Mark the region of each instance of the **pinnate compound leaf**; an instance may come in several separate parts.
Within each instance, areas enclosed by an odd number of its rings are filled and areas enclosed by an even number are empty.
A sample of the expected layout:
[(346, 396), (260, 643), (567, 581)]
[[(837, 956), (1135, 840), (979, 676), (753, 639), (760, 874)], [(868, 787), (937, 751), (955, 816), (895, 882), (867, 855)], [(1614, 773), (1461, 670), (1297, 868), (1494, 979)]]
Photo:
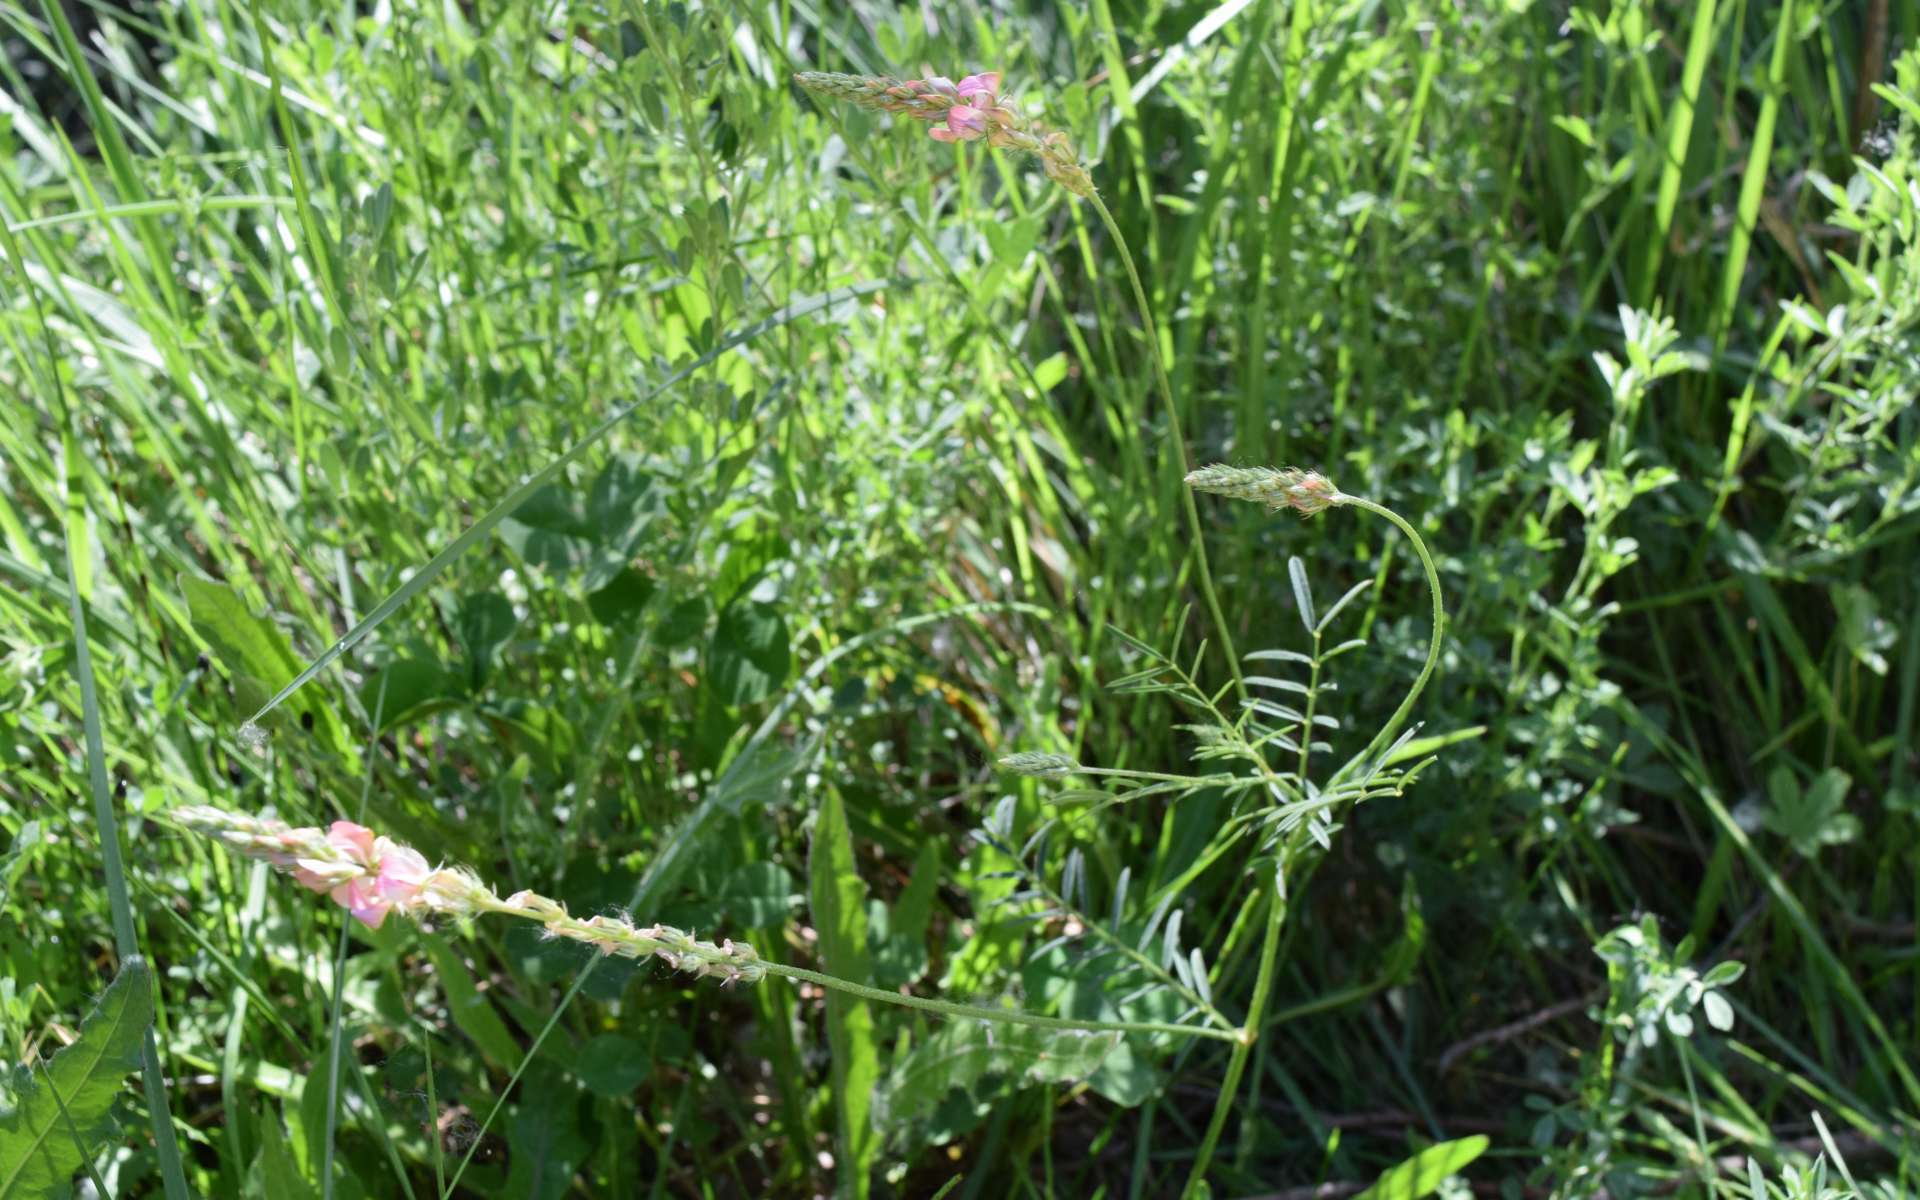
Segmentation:
[(1483, 1134), (1431, 1146), (1385, 1172), (1355, 1200), (1415, 1200), (1433, 1194), (1447, 1178), (1480, 1157), (1488, 1149), (1489, 1141)]
[(17, 1068), (13, 1086), (17, 1104), (0, 1115), (0, 1200), (34, 1200), (67, 1194), (72, 1178), (109, 1129), (111, 1108), (125, 1078), (139, 1067), (142, 1038), (152, 1016), (151, 973), (143, 958), (130, 957), (80, 1027), (80, 1038), (54, 1055), (42, 1072)]

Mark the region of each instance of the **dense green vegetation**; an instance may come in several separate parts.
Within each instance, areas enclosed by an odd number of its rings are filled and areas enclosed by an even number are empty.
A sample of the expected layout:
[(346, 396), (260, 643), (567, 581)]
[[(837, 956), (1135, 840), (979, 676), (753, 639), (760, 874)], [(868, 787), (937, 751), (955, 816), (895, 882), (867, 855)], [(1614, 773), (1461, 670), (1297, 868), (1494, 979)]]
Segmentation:
[[(1374, 1195), (1900, 1196), (1920, 1187), (1920, 741), (1920, 416), (1920, 9), (1902, 0), (1377, 0), (647, 4), (0, 4), (0, 1061), (0, 1200), (59, 1193), (297, 1197), (1351, 1195), (1402, 1163)], [(591, 915), (751, 946), (603, 957), (536, 911), (365, 922), (168, 816), (190, 804), (309, 826), (351, 819), (512, 894), (529, 889)], [(795, 71), (924, 78), (997, 69), (1003, 104), (1068, 136), (1100, 194), (1080, 199), (1014, 146), (932, 141), (927, 123), (801, 91)], [(1356, 502), (1303, 517), (1188, 489), (1188, 470), (1212, 462), (1316, 469)], [(1434, 633), (1425, 544), (1447, 609), (1436, 669), (1393, 738)], [(1026, 1026), (902, 1005), (898, 996), (1031, 1014)]]

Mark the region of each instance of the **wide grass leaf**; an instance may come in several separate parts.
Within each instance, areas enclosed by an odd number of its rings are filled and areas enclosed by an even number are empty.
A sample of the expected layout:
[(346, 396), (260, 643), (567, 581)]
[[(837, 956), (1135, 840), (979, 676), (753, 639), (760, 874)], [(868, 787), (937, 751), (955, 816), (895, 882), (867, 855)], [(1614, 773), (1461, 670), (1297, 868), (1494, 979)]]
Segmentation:
[[(866, 930), (866, 887), (858, 875), (843, 803), (835, 789), (828, 789), (817, 818), (809, 867), (812, 913), (826, 973), (857, 983), (869, 983), (871, 973)], [(881, 1145), (870, 1118), (873, 1092), (880, 1076), (873, 1016), (867, 1003), (838, 991), (826, 993), (827, 1023), (838, 1124), (839, 1196), (866, 1197), (870, 1187), (870, 1168)]]
[(1372, 1185), (1359, 1195), (1355, 1200), (1418, 1200), (1435, 1192), (1446, 1179), (1478, 1158), (1487, 1150), (1490, 1141), (1483, 1134), (1431, 1146), (1383, 1173)]
[(52, 1057), (41, 1074), (17, 1067), (13, 1087), (18, 1102), (0, 1116), (0, 1200), (34, 1200), (67, 1194), (73, 1176), (109, 1129), (111, 1108), (125, 1078), (140, 1067), (142, 1036), (152, 1016), (151, 974), (143, 958), (130, 957), (91, 1013), (82, 1022), (79, 1039)]

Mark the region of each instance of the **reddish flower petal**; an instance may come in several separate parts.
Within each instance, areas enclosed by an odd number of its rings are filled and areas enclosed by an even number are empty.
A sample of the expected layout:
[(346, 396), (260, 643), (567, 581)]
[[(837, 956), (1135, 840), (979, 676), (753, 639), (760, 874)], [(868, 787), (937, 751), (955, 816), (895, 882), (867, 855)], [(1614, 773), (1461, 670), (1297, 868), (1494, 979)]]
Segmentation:
[(984, 72), (963, 78), (955, 88), (959, 96), (966, 97), (983, 92), (991, 96), (997, 92), (1001, 76), (999, 72)]
[(363, 865), (372, 866), (375, 835), (372, 830), (352, 822), (342, 820), (333, 822), (329, 829), (326, 841)]
[(384, 837), (375, 844), (378, 855), (378, 875), (375, 882), (378, 894), (386, 900), (401, 904), (410, 903), (420, 891), (430, 873), (430, 868), (423, 856), (413, 849), (395, 844)]

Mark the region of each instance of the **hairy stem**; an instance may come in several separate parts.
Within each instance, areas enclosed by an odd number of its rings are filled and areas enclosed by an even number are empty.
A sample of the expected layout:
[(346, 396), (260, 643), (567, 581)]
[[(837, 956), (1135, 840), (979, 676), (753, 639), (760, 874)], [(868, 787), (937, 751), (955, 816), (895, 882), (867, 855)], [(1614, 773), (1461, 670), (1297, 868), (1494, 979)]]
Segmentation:
[[(1176, 402), (1162, 356), (1158, 332), (1144, 287), (1124, 236), (1097, 192), (1087, 197), (1101, 218), (1118, 251), (1131, 284), (1135, 302), (1148, 343), (1148, 349), (1160, 395), (1169, 415), (1172, 436), (1179, 453), (1183, 477), (1194, 469), (1186, 444), (1185, 414)], [(1183, 486), (1181, 492), (1184, 515), (1191, 541), (1192, 556), (1204, 602), (1230, 670), (1238, 696), (1244, 701), (1248, 695), (1237, 653), (1213, 582), (1193, 490)]]

